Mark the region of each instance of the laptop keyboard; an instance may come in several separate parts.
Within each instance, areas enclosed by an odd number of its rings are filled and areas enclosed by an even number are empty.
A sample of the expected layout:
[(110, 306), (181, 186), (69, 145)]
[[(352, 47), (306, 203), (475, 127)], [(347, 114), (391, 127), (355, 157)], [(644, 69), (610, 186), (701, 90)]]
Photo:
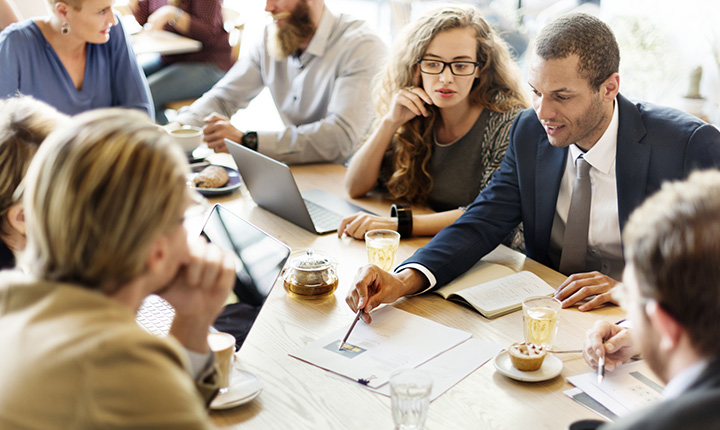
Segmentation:
[(328, 231), (337, 230), (338, 227), (343, 218), (342, 216), (326, 208), (306, 199), (304, 199), (306, 206), (315, 226), (318, 231)]
[(173, 320), (175, 312), (173, 308), (167, 301), (156, 295), (149, 295), (143, 302), (136, 316), (136, 322), (144, 329), (150, 333), (159, 336), (167, 336)]

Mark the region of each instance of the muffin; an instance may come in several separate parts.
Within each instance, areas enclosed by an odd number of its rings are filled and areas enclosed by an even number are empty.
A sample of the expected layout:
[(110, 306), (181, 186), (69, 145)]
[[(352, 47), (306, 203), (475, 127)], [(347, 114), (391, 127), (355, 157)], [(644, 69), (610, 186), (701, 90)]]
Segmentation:
[(546, 350), (544, 346), (523, 342), (521, 343), (515, 343), (509, 347), (509, 353), (511, 360), (513, 366), (521, 371), (534, 371), (540, 368), (546, 356)]

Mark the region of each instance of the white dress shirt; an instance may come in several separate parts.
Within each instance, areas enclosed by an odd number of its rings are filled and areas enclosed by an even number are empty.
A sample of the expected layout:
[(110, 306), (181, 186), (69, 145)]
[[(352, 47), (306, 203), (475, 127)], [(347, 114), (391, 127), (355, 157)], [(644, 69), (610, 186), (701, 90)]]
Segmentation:
[(619, 118), (617, 103), (615, 103), (610, 124), (596, 144), (586, 154), (575, 144), (570, 145), (564, 174), (561, 182), (556, 205), (556, 212), (551, 241), (551, 248), (559, 251), (562, 247), (562, 240), (567, 219), (577, 170), (575, 165), (580, 154), (591, 166), (589, 173), (592, 192), (588, 238), (588, 270), (597, 270), (616, 279), (620, 279), (624, 265), (619, 221), (616, 170), (616, 155)]
[[(615, 279), (620, 279), (624, 267), (619, 222), (616, 173), (616, 155), (619, 115), (617, 102), (615, 102), (611, 122), (597, 143), (586, 154), (575, 144), (570, 145), (565, 169), (559, 190), (549, 252), (551, 257), (558, 266), (566, 220), (568, 215), (573, 186), (576, 175), (576, 160), (581, 154), (591, 166), (589, 174), (591, 182), (592, 195), (588, 241), (588, 260), (591, 265), (596, 265), (595, 269)], [(434, 287), (437, 279), (425, 266), (415, 263), (398, 266), (397, 271), (412, 268), (421, 272), (429, 281), (429, 287), (418, 293), (418, 295)]]
[(285, 127), (282, 131), (249, 130), (258, 132), (258, 151), (271, 157), (289, 164), (320, 162), (344, 163), (354, 151), (368, 131), (373, 115), (371, 103), (371, 81), (385, 59), (386, 51), (385, 46), (363, 21), (350, 19), (347, 15), (334, 16), (326, 5), (319, 25), (307, 48), (301, 55), (277, 60), (268, 53), (266, 46), (269, 29), (248, 54), (242, 57), (215, 86), (189, 107), (182, 109), (175, 120), (180, 123), (201, 126), (205, 117), (214, 112), (230, 117), (243, 108), (267, 85)]
[(708, 360), (701, 360), (696, 363), (684, 369), (673, 377), (668, 383), (663, 391), (662, 396), (663, 400), (669, 400), (678, 397), (688, 389), (693, 384), (698, 380), (709, 364)]

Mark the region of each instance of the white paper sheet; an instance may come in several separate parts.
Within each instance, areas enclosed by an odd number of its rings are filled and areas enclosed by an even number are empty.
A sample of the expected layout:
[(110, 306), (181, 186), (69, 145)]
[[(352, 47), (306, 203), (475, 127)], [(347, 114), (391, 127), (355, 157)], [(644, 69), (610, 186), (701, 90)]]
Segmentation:
[(359, 321), (342, 351), (338, 350), (340, 342), (348, 330), (349, 325), (322, 337), (290, 355), (306, 362), (365, 384), (376, 389), (388, 381), (391, 373), (401, 368), (414, 368), (472, 337), (470, 333), (445, 326), (390, 306), (386, 306), (372, 313), (373, 322), (369, 325)]
[[(433, 379), (433, 386), (430, 401), (433, 401), (491, 359), (503, 349), (502, 345), (479, 339), (471, 338), (434, 358), (422, 364), (417, 368), (429, 374)], [(389, 384), (385, 384), (379, 388), (370, 390), (386, 396), (390, 396)]]
[(658, 382), (657, 378), (647, 366), (643, 360), (626, 364), (612, 372), (606, 372), (602, 384), (598, 384), (596, 371), (567, 378), (569, 382), (577, 387), (618, 416), (623, 416), (634, 411), (656, 403), (660, 401), (663, 387), (662, 383)]

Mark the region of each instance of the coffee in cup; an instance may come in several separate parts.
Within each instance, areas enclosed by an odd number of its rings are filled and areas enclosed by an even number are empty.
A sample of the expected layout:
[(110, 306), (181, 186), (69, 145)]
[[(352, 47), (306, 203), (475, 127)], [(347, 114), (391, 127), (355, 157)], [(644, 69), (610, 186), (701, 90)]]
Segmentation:
[(185, 125), (180, 128), (168, 131), (175, 141), (185, 153), (189, 154), (203, 142), (203, 133), (202, 129), (198, 127)]

